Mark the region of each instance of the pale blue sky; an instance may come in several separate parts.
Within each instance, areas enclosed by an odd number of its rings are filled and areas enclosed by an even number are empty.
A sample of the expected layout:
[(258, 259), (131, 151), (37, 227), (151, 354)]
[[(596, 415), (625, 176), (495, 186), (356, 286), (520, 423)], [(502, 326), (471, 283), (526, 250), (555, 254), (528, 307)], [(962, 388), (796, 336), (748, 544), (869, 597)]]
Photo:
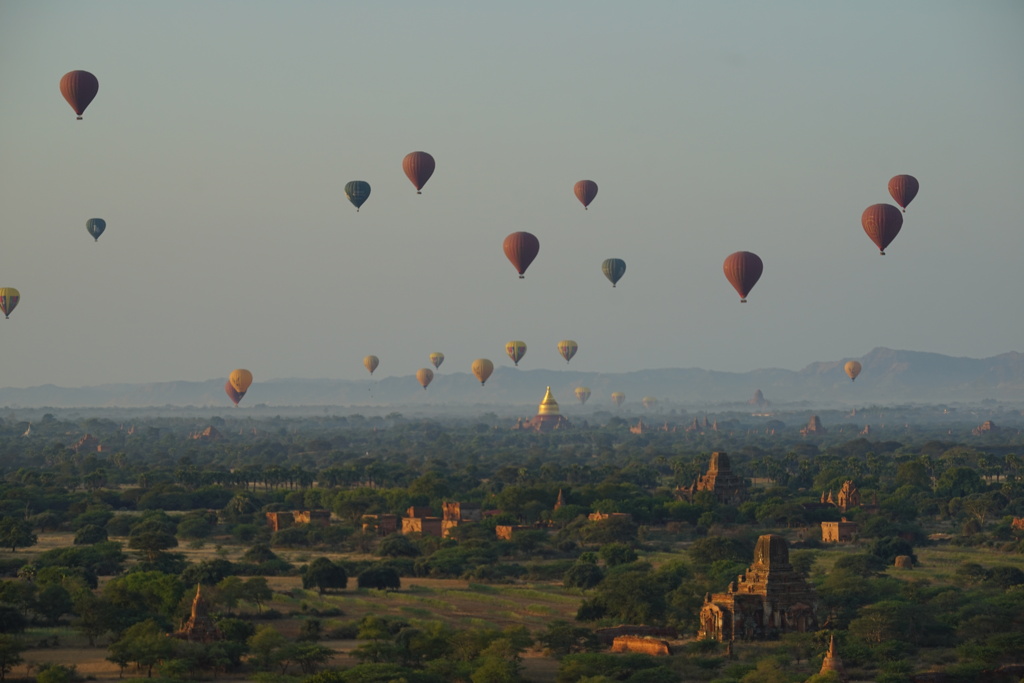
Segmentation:
[[(504, 343), (519, 338), (529, 346), (521, 368), (562, 368), (555, 344), (565, 337), (580, 342), (573, 369), (616, 372), (665, 366), (739, 371), (861, 356), (877, 345), (976, 358), (1024, 348), (1020, 298), (1024, 249), (1024, 2), (516, 2), (70, 2), (0, 0), (0, 209), (3, 213), (0, 285), (20, 288), (23, 301), (0, 329), (4, 358), (0, 387), (210, 379), (247, 366), (260, 379), (291, 377), (363, 378), (362, 356), (375, 353), (383, 376), (413, 374), (434, 350), (447, 354), (442, 372), (466, 371), (477, 356), (508, 366)], [(860, 214), (868, 204), (890, 201), (885, 183), (897, 173), (913, 173), (922, 184), (901, 232), (882, 258), (860, 228)], [(755, 251), (766, 270), (744, 306), (723, 276), (722, 260), (734, 250)], [(88, 69), (100, 79), (100, 93), (80, 122), (59, 94), (58, 79), (70, 69)], [(540, 255), (521, 281), (501, 252), (502, 239), (513, 230), (531, 230), (541, 241)], [(403, 156), (416, 149), (433, 153), (438, 169), (419, 197), (400, 169)], [(341, 191), (354, 178), (371, 182), (373, 194), (358, 215)], [(595, 179), (601, 192), (586, 213), (571, 194), (574, 182)], [(607, 257), (624, 258), (628, 273), (614, 290), (600, 272)], [(109, 228), (96, 245), (83, 227), (89, 217), (105, 217)]]

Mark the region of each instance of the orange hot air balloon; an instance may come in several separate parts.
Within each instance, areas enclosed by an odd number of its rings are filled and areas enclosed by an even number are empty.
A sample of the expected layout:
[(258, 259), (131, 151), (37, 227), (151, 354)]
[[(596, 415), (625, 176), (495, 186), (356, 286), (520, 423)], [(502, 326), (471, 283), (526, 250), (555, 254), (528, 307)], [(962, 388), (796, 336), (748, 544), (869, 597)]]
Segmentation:
[(379, 364), (379, 358), (374, 355), (367, 355), (363, 360), (363, 365), (369, 372), (371, 376)]
[(613, 402), (617, 407), (621, 406), (625, 399), (625, 394), (622, 392), (614, 392), (610, 395)]
[(8, 318), (20, 301), (20, 291), (13, 287), (0, 287), (0, 311)]
[(432, 352), (429, 357), (430, 361), (435, 368), (439, 368), (444, 361), (445, 357), (443, 353), (439, 352)]
[(844, 370), (853, 382), (861, 372), (862, 366), (860, 362), (852, 360), (845, 363)]
[(586, 387), (577, 387), (574, 392), (577, 398), (583, 406), (589, 398), (591, 394), (591, 390)]
[(568, 363), (578, 350), (578, 344), (573, 340), (567, 340), (559, 341), (557, 347), (560, 354), (566, 361)]
[(881, 255), (885, 255), (885, 250), (899, 233), (903, 223), (902, 213), (898, 208), (889, 204), (876, 204), (868, 207), (862, 214), (862, 227), (871, 240), (878, 246)]
[(421, 368), (416, 373), (416, 377), (418, 381), (425, 390), (432, 380), (434, 376), (434, 374), (432, 370), (428, 368)]
[(472, 372), (480, 382), (482, 386), (485, 385), (486, 380), (490, 377), (493, 372), (494, 367), (492, 361), (484, 358), (480, 358), (473, 361), (471, 368)]
[(519, 278), (523, 279), (526, 270), (539, 253), (539, 241), (532, 233), (520, 231), (512, 233), (505, 238), (503, 245), (505, 255), (516, 269), (519, 274)]
[(240, 392), (235, 389), (231, 383), (229, 379), (225, 384), (225, 391), (226, 393), (236, 406), (237, 406), (246, 393), (244, 392)]
[(244, 395), (254, 380), (251, 372), (245, 369), (236, 369), (231, 372), (229, 376), (228, 381), (236, 391)]
[(406, 155), (403, 161), (403, 170), (416, 189), (419, 195), (423, 187), (431, 177), (435, 169), (435, 159), (428, 153), (420, 151), (416, 151)]
[(585, 211), (598, 193), (598, 186), (593, 180), (579, 180), (574, 187), (574, 192), (577, 198), (583, 204)]
[(98, 92), (99, 85), (98, 80), (94, 75), (86, 71), (77, 70), (66, 73), (60, 80), (60, 92), (77, 115), (77, 119), (81, 121), (84, 112)]
[(511, 341), (506, 344), (506, 351), (509, 357), (513, 360), (515, 365), (517, 366), (519, 361), (524, 357), (527, 349), (525, 342), (519, 341)]
[(763, 262), (755, 253), (744, 251), (738, 251), (728, 256), (723, 263), (723, 270), (726, 277), (739, 294), (741, 302), (746, 302), (747, 295), (762, 275), (763, 269)]
[(895, 176), (888, 181), (888, 189), (890, 194), (899, 206), (903, 208), (904, 212), (909, 204), (916, 196), (919, 190), (919, 182), (915, 177), (903, 174)]

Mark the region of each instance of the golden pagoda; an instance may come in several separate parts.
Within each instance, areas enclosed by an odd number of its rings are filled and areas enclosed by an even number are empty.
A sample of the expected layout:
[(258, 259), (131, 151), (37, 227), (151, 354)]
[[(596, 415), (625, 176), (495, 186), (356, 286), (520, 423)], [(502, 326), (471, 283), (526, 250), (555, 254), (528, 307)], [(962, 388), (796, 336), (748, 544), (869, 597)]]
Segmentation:
[(548, 386), (545, 394), (539, 405), (537, 415), (529, 420), (519, 419), (513, 429), (528, 430), (543, 432), (559, 429), (564, 429), (571, 426), (568, 420), (560, 414), (559, 406), (552, 393), (550, 386)]

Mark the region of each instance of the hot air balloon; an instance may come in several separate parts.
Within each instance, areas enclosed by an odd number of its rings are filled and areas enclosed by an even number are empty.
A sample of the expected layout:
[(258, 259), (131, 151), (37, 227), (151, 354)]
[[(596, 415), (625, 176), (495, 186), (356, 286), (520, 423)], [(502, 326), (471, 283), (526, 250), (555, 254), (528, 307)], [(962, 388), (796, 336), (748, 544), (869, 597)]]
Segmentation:
[(915, 177), (903, 174), (895, 176), (888, 181), (888, 189), (890, 194), (899, 206), (903, 208), (904, 212), (909, 204), (915, 197), (919, 190), (919, 182)]
[(626, 263), (621, 259), (615, 258), (611, 258), (605, 260), (602, 264), (602, 271), (606, 277), (612, 284), (614, 288), (617, 282), (622, 278), (626, 270)]
[(611, 394), (611, 398), (616, 407), (621, 406), (625, 399), (625, 394), (622, 392), (614, 392)]
[(860, 362), (852, 360), (845, 363), (844, 370), (853, 382), (861, 372), (862, 366)]
[(526, 270), (536, 257), (539, 252), (539, 241), (532, 233), (520, 231), (512, 233), (505, 238), (503, 248), (506, 256), (519, 273), (519, 278), (523, 279)]
[(646, 396), (642, 398), (641, 403), (645, 409), (649, 409), (657, 403), (657, 398), (650, 396)]
[(492, 361), (484, 358), (480, 358), (473, 361), (471, 368), (472, 372), (483, 386), (492, 373), (494, 368)]
[(244, 395), (252, 383), (253, 379), (252, 373), (245, 369), (236, 369), (231, 372), (229, 376), (228, 381), (235, 390), (241, 394)]
[(379, 358), (374, 355), (367, 355), (363, 360), (363, 365), (369, 372), (371, 376), (379, 364)]
[(403, 169), (405, 173), (417, 190), (417, 194), (421, 194), (422, 187), (425, 185), (432, 175), (435, 169), (435, 160), (430, 154), (421, 151), (417, 151), (406, 155), (403, 161)]
[(577, 387), (574, 392), (576, 396), (580, 403), (584, 405), (589, 398), (591, 394), (591, 390), (586, 387)]
[(881, 255), (885, 255), (885, 249), (899, 233), (903, 222), (902, 214), (898, 208), (889, 204), (876, 204), (868, 207), (862, 214), (862, 227), (871, 240), (878, 246)]
[(429, 357), (430, 361), (435, 368), (439, 368), (444, 361), (445, 357), (443, 353), (439, 352), (432, 352)]
[(578, 350), (578, 344), (572, 340), (563, 340), (558, 343), (557, 347), (559, 352), (566, 361), (568, 363)]
[(574, 192), (577, 198), (583, 205), (586, 210), (589, 205), (597, 195), (598, 187), (594, 181), (590, 180), (579, 180), (574, 187)]
[(105, 220), (98, 218), (90, 218), (86, 224), (87, 230), (94, 238), (96, 242), (105, 230), (106, 224)]
[(371, 189), (369, 182), (357, 180), (348, 182), (344, 188), (345, 195), (352, 204), (357, 208), (357, 212), (370, 195)]
[(13, 311), (20, 301), (20, 293), (16, 288), (10, 287), (0, 287), (0, 311), (4, 312), (5, 318), (9, 318), (10, 313)]
[(723, 270), (726, 277), (739, 294), (741, 302), (746, 302), (746, 297), (762, 275), (763, 264), (760, 258), (754, 253), (745, 251), (738, 251), (728, 256), (724, 261)]
[(99, 87), (98, 80), (94, 75), (86, 71), (77, 70), (66, 73), (61, 79), (60, 84), (61, 93), (77, 115), (77, 119), (81, 120), (84, 112), (96, 95)]
[(245, 392), (239, 392), (234, 388), (229, 379), (225, 384), (225, 392), (233, 402), (237, 406), (242, 398), (244, 397)]
[(432, 380), (434, 375), (433, 371), (428, 368), (421, 368), (416, 373), (416, 377), (418, 381), (425, 390)]
[(519, 341), (511, 341), (506, 344), (506, 351), (509, 357), (513, 360), (515, 365), (517, 366), (520, 359), (522, 359), (526, 352), (527, 348), (525, 342)]

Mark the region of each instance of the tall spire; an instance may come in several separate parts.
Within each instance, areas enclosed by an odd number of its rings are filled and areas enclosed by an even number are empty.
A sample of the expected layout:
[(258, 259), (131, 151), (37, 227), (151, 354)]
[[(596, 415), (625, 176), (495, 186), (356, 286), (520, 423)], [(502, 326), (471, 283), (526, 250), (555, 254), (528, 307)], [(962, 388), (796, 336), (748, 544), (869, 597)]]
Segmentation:
[(841, 681), (846, 681), (847, 679), (842, 661), (836, 651), (834, 634), (830, 635), (829, 647), (823, 659), (822, 666), (819, 673), (823, 674), (831, 671), (836, 673)]
[(560, 412), (558, 404), (553, 395), (549, 386), (548, 386), (544, 397), (539, 406), (538, 415), (559, 415)]

